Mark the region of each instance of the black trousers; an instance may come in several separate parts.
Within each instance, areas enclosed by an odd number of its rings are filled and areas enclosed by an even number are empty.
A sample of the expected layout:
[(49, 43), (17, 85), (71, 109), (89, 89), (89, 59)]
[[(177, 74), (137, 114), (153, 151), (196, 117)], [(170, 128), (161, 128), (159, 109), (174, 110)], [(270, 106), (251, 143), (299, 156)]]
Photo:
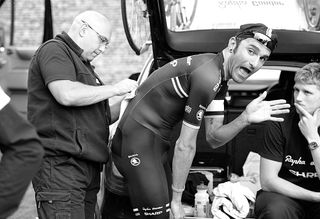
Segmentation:
[(35, 197), (37, 205), (37, 210), (39, 219), (93, 219), (97, 200), (97, 196), (100, 186), (100, 177), (101, 165), (98, 163), (82, 160), (68, 156), (56, 156), (54, 157), (45, 157), (40, 170), (33, 179), (33, 185), (35, 192)]
[(304, 201), (290, 198), (277, 193), (271, 192), (267, 192), (260, 190), (257, 195), (255, 206), (255, 213), (256, 219), (313, 219), (320, 218), (320, 203)]

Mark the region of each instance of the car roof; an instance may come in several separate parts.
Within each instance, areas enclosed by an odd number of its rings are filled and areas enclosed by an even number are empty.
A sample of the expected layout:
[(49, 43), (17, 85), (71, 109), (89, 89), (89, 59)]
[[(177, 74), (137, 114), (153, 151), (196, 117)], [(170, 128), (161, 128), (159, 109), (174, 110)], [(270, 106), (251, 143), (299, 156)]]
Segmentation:
[[(148, 0), (147, 2), (150, 15), (150, 26), (153, 49), (153, 53), (156, 59), (171, 59), (197, 53), (210, 52), (217, 53), (227, 46), (229, 38), (235, 35), (242, 23), (264, 23), (275, 30), (278, 36), (278, 45), (268, 60), (275, 61), (295, 61), (304, 62), (319, 61), (320, 47), (319, 17), (320, 5), (319, 1), (309, 0), (301, 0), (293, 1), (281, 0), (275, 1), (261, 0), (257, 1), (225, 0)], [(317, 19), (317, 21), (308, 22), (303, 2), (309, 2), (308, 7), (316, 7), (317, 13), (311, 19)], [(189, 23), (183, 25), (178, 19), (177, 11), (180, 13), (190, 14), (185, 16)], [(174, 23), (172, 17), (175, 17)]]

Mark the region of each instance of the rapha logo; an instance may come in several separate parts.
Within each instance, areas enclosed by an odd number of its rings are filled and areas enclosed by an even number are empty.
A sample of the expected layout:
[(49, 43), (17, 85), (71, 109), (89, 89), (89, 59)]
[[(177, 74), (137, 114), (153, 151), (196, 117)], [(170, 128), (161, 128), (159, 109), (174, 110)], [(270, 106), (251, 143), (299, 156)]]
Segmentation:
[(291, 155), (287, 155), (285, 159), (285, 162), (291, 163), (291, 166), (296, 165), (304, 165), (306, 164), (305, 160), (304, 162), (300, 156), (298, 160), (293, 159)]

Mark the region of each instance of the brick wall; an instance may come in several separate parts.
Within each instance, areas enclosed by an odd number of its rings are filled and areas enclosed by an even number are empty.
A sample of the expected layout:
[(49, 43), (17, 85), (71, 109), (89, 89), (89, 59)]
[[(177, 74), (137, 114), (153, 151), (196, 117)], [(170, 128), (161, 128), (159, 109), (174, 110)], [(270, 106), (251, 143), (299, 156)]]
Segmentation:
[[(135, 55), (127, 42), (124, 32), (121, 17), (120, 0), (51, 0), (54, 31), (54, 35), (64, 30), (67, 30), (73, 19), (78, 13), (87, 10), (95, 10), (105, 15), (111, 19), (114, 27), (110, 46), (101, 57), (98, 57), (93, 64), (96, 65), (96, 70), (101, 76), (106, 83), (112, 83), (127, 77), (132, 73), (140, 71), (147, 57), (151, 52), (151, 48), (145, 53), (140, 56)], [(15, 22), (14, 45), (19, 46), (33, 46), (38, 47), (41, 43), (43, 35), (44, 5), (44, 0), (15, 0)], [(0, 9), (0, 25), (4, 26), (6, 31), (6, 44), (9, 44), (11, 0), (6, 0)]]

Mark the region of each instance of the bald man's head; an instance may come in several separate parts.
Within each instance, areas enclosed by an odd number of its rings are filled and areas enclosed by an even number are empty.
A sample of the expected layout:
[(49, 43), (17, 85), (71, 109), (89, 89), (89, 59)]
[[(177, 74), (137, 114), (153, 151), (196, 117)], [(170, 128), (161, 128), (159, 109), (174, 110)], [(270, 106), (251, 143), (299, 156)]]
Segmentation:
[(95, 11), (85, 11), (77, 16), (74, 20), (74, 22), (80, 23), (83, 21), (87, 22), (90, 26), (100, 34), (105, 36), (109, 39), (111, 35), (111, 24), (108, 18), (101, 14)]
[(95, 57), (104, 51), (108, 43), (110, 42), (112, 30), (112, 26), (108, 18), (101, 14), (95, 11), (85, 11), (78, 15), (74, 20), (68, 32), (68, 34), (75, 42), (78, 46), (84, 50), (82, 56), (89, 61), (93, 60)]

